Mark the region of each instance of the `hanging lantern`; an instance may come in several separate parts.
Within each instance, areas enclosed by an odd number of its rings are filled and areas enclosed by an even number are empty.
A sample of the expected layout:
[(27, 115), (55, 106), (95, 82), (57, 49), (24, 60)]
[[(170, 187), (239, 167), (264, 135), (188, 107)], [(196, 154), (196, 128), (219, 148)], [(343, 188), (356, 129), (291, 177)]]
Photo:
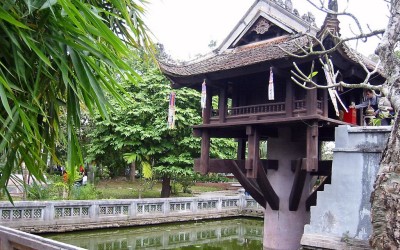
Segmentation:
[(206, 81), (204, 80), (202, 84), (201, 99), (201, 108), (204, 109), (206, 108), (206, 100), (207, 96), (206, 91)]
[(175, 92), (171, 92), (169, 97), (169, 101), (168, 118), (168, 122), (167, 122), (169, 130), (170, 129), (174, 129), (175, 125)]
[(274, 89), (273, 74), (272, 67), (270, 67), (269, 83), (268, 86), (268, 100), (274, 100)]

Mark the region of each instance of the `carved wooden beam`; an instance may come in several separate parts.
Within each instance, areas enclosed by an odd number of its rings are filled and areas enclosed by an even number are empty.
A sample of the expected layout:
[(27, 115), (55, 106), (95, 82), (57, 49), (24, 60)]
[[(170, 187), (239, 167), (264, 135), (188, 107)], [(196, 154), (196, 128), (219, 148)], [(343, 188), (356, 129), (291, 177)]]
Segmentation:
[(258, 129), (254, 126), (247, 126), (246, 129), (246, 133), (248, 136), (248, 160), (247, 158), (245, 164), (246, 172), (246, 176), (249, 178), (253, 178), (253, 179), (257, 178), (257, 174), (259, 166), (258, 162), (259, 158), (259, 143), (260, 137)]
[(257, 182), (264, 197), (267, 202), (271, 208), (271, 209), (275, 210), (279, 210), (279, 198), (270, 183), (267, 177), (267, 174), (263, 167), (261, 167), (262, 162), (258, 160), (257, 162), (259, 166), (258, 171)]
[(317, 171), (318, 171), (318, 123), (317, 121), (313, 121), (310, 126), (307, 127), (307, 147), (306, 152), (307, 154), (305, 167), (303, 164), (303, 169), (304, 167), (306, 168), (308, 172)]
[(306, 170), (302, 168), (303, 164), (303, 161), (305, 164), (306, 159), (304, 158), (302, 159), (298, 159), (296, 165), (295, 172), (295, 176), (292, 187), (289, 199), (289, 210), (292, 211), (297, 211), (301, 198), (304, 186), (307, 173), (307, 171)]
[(235, 177), (244, 188), (253, 198), (255, 200), (263, 207), (265, 208), (266, 206), (266, 201), (263, 195), (260, 190), (260, 188), (248, 179), (243, 171), (241, 170), (236, 162), (232, 160), (230, 164), (230, 167)]

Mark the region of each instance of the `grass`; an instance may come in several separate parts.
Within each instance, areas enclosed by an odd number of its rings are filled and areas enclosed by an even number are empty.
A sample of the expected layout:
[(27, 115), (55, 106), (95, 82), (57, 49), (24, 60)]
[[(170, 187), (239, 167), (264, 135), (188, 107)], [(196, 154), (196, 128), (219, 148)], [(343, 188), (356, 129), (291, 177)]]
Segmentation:
[[(71, 199), (87, 200), (94, 199), (125, 199), (148, 198), (160, 198), (162, 183), (160, 182), (154, 182), (149, 185), (144, 186), (142, 182), (138, 180), (131, 182), (121, 178), (118, 179), (102, 180), (95, 184), (94, 187), (91, 185), (75, 188), (72, 192)], [(191, 197), (201, 193), (225, 190), (230, 186), (230, 183), (196, 183), (194, 186), (190, 187), (190, 193), (184, 193), (181, 185), (173, 186), (173, 193), (170, 197)], [(28, 200), (59, 200), (63, 199), (60, 195), (60, 193), (54, 185), (47, 185), (44, 189), (39, 186), (39, 189), (31, 189), (36, 195), (29, 194)], [(12, 200), (16, 201), (23, 200), (21, 196), (14, 196)], [(0, 201), (5, 201), (9, 199), (4, 195), (0, 195)], [(57, 180), (53, 180), (53, 183), (57, 183)]]
[[(96, 190), (100, 192), (101, 198), (106, 199), (128, 199), (139, 198), (139, 192), (141, 189), (141, 198), (159, 198), (161, 191), (161, 182), (154, 183), (153, 187), (144, 189), (140, 184), (140, 181), (133, 182), (122, 180), (108, 180), (99, 182), (96, 186)], [(211, 192), (215, 191), (226, 190), (225, 185), (215, 185), (211, 186), (201, 185), (195, 185), (190, 188), (192, 192), (192, 194), (184, 193), (179, 189), (177, 194), (172, 194), (171, 197), (190, 197), (196, 194), (207, 192)]]

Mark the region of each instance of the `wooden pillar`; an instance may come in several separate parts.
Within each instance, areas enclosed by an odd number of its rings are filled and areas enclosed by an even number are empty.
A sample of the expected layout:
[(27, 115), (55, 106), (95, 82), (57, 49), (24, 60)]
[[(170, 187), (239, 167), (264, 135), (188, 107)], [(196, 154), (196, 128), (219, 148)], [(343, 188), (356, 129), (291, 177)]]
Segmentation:
[(200, 161), (200, 172), (201, 174), (205, 174), (208, 172), (209, 164), (210, 143), (210, 135), (208, 130), (207, 129), (203, 129), (205, 130), (202, 130), (201, 150)]
[(237, 139), (238, 144), (237, 151), (237, 159), (240, 160), (244, 160), (246, 155), (245, 156), (246, 152), (246, 141), (247, 140), (241, 138)]
[(246, 129), (246, 133), (248, 137), (248, 157), (246, 160), (245, 164), (246, 172), (246, 176), (249, 178), (257, 178), (257, 174), (259, 163), (258, 165), (259, 157), (259, 140), (260, 138), (259, 133), (257, 128), (253, 126), (247, 126)]
[(239, 94), (240, 96), (239, 90), (239, 86), (235, 84), (236, 85), (232, 85), (232, 107), (238, 107), (239, 105)]
[(212, 91), (210, 87), (211, 86), (207, 86), (206, 91), (206, 106), (204, 110), (203, 111), (203, 115), (202, 113), (203, 119), (203, 124), (209, 124), (210, 122), (211, 115), (212, 103)]
[(307, 151), (306, 164), (306, 168), (308, 172), (318, 171), (318, 121), (313, 121), (310, 126), (307, 127), (307, 145), (306, 149)]
[(323, 116), (328, 117), (328, 106), (329, 102), (328, 91), (327, 89), (322, 89), (323, 93), (323, 99), (322, 103), (323, 107), (322, 106), (323, 110)]
[(313, 89), (311, 90), (307, 90), (306, 105), (307, 111), (307, 115), (312, 115), (317, 114), (317, 89)]
[(286, 117), (292, 117), (293, 115), (293, 104), (294, 98), (293, 89), (293, 85), (294, 83), (290, 80), (292, 79), (286, 79), (286, 92), (285, 107)]
[(224, 121), (225, 123), (226, 117), (227, 100), (226, 95), (226, 88), (225, 86), (221, 88), (219, 94), (219, 101), (218, 105), (219, 115), (219, 122), (223, 123)]

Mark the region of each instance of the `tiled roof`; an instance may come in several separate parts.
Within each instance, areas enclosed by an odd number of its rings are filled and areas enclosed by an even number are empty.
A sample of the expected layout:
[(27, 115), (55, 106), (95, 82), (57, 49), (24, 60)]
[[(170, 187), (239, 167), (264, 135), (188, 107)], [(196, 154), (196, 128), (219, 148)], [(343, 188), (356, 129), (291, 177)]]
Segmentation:
[[(309, 44), (309, 38), (305, 35), (298, 36), (284, 36), (269, 40), (250, 44), (232, 49), (225, 50), (224, 52), (215, 54), (210, 56), (206, 56), (197, 61), (188, 62), (184, 64), (175, 64), (175, 63), (159, 61), (160, 66), (163, 72), (167, 75), (181, 77), (198, 75), (227, 70), (243, 67), (256, 64), (263, 62), (271, 61), (291, 57), (286, 53), (289, 52), (294, 53), (299, 51), (299, 47), (304, 47)], [(357, 54), (369, 70), (373, 70), (375, 66), (375, 63), (344, 44), (337, 50), (345, 57), (357, 64), (359, 64), (354, 54)], [(378, 73), (382, 74), (382, 70), (378, 70)], [(288, 52), (283, 51), (281, 48), (282, 48)]]
[(298, 51), (299, 46), (303, 47), (308, 44), (308, 39), (306, 35), (292, 37), (290, 36), (284, 36), (264, 41), (226, 50), (220, 54), (216, 54), (213, 56), (207, 57), (201, 60), (179, 65), (177, 64), (159, 61), (160, 66), (166, 75), (187, 76), (196, 75), (232, 69), (268, 61), (289, 57), (287, 53), (280, 48), (293, 53)]
[[(342, 46), (343, 49), (342, 50), (346, 57), (355, 63), (358, 64), (359, 62), (356, 57), (356, 55), (357, 55), (362, 63), (370, 70), (371, 70), (375, 69), (376, 65), (376, 63), (371, 60), (353, 49), (345, 45)], [(380, 65), (378, 68), (378, 73), (382, 75), (383, 73), (383, 69)]]

